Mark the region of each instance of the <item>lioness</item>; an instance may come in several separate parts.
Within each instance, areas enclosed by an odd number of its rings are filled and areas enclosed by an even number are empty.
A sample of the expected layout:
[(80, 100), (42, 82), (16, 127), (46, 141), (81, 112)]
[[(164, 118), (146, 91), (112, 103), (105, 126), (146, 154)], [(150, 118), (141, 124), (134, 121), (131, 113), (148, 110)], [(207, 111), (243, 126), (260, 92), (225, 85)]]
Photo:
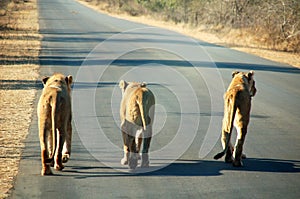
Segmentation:
[[(256, 93), (255, 82), (253, 78), (255, 72), (251, 71), (247, 73), (243, 72), (234, 71), (232, 74), (232, 80), (229, 87), (224, 96), (224, 113), (222, 129), (222, 139), (221, 137), (222, 146), (224, 150), (220, 153), (214, 156), (214, 159), (218, 159), (226, 154), (225, 158), (225, 162), (232, 162), (233, 166), (239, 167), (243, 166), (242, 161), (242, 157), (246, 157), (242, 154), (243, 146), (247, 132), (247, 127), (249, 123), (250, 115), (251, 103), (251, 99)], [(236, 142), (234, 150), (230, 141), (233, 124), (237, 130), (237, 137)]]
[[(62, 161), (66, 162), (70, 156), (71, 148), (71, 138), (72, 134), (71, 119), (71, 92), (72, 76), (65, 77), (65, 76), (59, 73), (55, 73), (52, 77), (43, 77), (42, 80), (44, 87), (41, 95), (39, 100), (37, 112), (38, 116), (39, 133), (41, 152), (41, 156), (42, 166), (41, 175), (51, 175), (52, 173), (50, 166), (54, 161), (54, 168), (57, 170), (62, 170), (64, 167)], [(61, 155), (63, 151), (64, 155)]]
[(149, 167), (149, 159), (148, 152), (150, 145), (152, 133), (152, 126), (154, 119), (154, 111), (155, 99), (153, 93), (147, 88), (145, 83), (128, 82), (121, 80), (119, 84), (122, 91), (122, 97), (120, 110), (121, 128), (124, 145), (124, 157), (121, 161), (121, 164), (128, 165), (130, 169), (135, 169), (137, 165), (140, 150), (142, 141), (143, 141), (142, 158), (141, 167)]

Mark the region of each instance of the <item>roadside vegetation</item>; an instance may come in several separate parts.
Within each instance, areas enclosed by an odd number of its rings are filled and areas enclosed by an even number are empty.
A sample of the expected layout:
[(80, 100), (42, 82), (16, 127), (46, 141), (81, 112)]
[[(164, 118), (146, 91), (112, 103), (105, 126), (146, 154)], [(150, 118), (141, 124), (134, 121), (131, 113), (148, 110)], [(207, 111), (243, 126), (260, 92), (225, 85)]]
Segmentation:
[(300, 1), (296, 0), (268, 0), (264, 1), (256, 0), (77, 0), (80, 2), (99, 11), (121, 18), (173, 30), (197, 39), (249, 53), (278, 62), (288, 64), (300, 68)]
[(294, 52), (300, 53), (300, 0), (267, 0), (263, 1), (259, 0), (85, 0), (90, 2), (93, 1), (97, 4), (101, 5), (111, 12), (125, 12), (133, 16), (150, 15), (160, 20), (171, 21), (177, 24), (182, 23), (197, 28), (212, 31), (221, 35), (232, 34), (235, 36), (246, 37), (250, 41), (246, 44), (279, 51)]
[(14, 179), (17, 174), (20, 158), (24, 144), (24, 140), (28, 132), (33, 110), (33, 103), (36, 91), (36, 80), (38, 77), (38, 55), (40, 47), (40, 37), (38, 33), (38, 18), (37, 13), (36, 0), (1, 0), (0, 3), (0, 198), (5, 198), (9, 196), (9, 192), (13, 185)]

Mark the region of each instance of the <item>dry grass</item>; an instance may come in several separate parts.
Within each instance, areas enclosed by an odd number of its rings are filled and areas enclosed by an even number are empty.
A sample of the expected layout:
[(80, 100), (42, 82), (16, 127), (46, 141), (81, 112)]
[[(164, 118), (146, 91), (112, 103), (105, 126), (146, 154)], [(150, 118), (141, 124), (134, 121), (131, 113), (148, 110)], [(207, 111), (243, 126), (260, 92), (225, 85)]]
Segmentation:
[[(163, 21), (155, 19), (153, 16), (132, 16), (121, 11), (117, 9), (113, 12), (107, 3), (103, 2), (101, 4), (97, 4), (97, 1), (89, 0), (77, 0), (81, 3), (94, 9), (105, 13), (115, 17), (129, 20), (154, 26), (165, 28), (190, 36), (200, 40), (232, 48), (241, 51), (256, 55), (270, 60), (282, 63), (287, 64), (300, 68), (300, 53), (294, 53), (271, 50), (270, 51), (267, 42), (263, 40), (264, 37), (258, 37), (252, 34), (251, 31), (238, 29), (240, 30), (231, 29), (220, 32), (212, 32), (210, 28), (208, 31), (205, 27), (197, 27), (199, 28), (192, 27), (183, 23), (175, 23), (171, 21)], [(260, 38), (260, 40), (256, 39)]]
[(36, 91), (36, 80), (38, 77), (38, 55), (40, 47), (40, 37), (38, 34), (38, 17), (37, 13), (36, 0), (29, 1), (20, 1), (10, 2), (6, 8), (5, 12), (2, 11), (0, 18), (0, 27), (1, 25), (0, 39), (0, 117), (0, 198), (5, 198), (9, 196), (9, 190), (13, 187), (14, 179), (18, 172), (18, 168), (21, 154), (24, 146), (23, 141), (26, 137), (31, 120), (33, 109), (33, 102)]

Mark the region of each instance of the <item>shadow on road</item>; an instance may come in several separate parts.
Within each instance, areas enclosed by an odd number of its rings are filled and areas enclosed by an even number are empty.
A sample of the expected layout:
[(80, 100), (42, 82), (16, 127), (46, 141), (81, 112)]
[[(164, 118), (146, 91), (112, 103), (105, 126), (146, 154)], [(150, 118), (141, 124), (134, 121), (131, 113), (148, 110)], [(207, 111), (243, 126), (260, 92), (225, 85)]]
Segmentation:
[(300, 161), (288, 160), (266, 159), (248, 158), (243, 161), (244, 163), (244, 167), (234, 167), (230, 164), (225, 163), (222, 161), (200, 161), (180, 160), (180, 163), (174, 163), (160, 170), (147, 174), (145, 175), (154, 176), (152, 175), (173, 176), (213, 176), (222, 175), (222, 171), (234, 171), (232, 170), (241, 171), (266, 172), (287, 173), (291, 173), (300, 172)]
[(207, 68), (211, 68), (215, 64), (217, 69), (249, 70), (262, 71), (276, 72), (289, 73), (293, 73), (300, 74), (300, 69), (290, 66), (279, 66), (271, 65), (253, 64), (241, 63), (219, 62), (193, 62), (193, 64), (187, 61), (183, 60), (143, 60), (139, 59), (139, 60), (134, 59), (130, 60), (130, 59), (106, 60), (90, 60), (76, 59), (70, 60), (70, 57), (62, 57), (61, 59), (57, 59), (47, 58), (48, 59), (40, 58), (41, 65), (51, 65), (74, 66), (82, 66), (80, 65), (89, 66), (95, 66), (99, 65), (99, 67), (103, 66), (107, 66), (111, 65), (123, 67), (138, 67), (149, 66), (153, 65), (158, 67), (162, 65), (172, 67), (186, 67)]
[(38, 89), (42, 89), (43, 87), (42, 82), (40, 80), (34, 81), (36, 80), (0, 80), (0, 90), (23, 90)]
[[(141, 43), (152, 43), (165, 44), (165, 45), (177, 43), (178, 44), (195, 46), (195, 41), (188, 41), (177, 39), (178, 38), (172, 39), (166, 34), (159, 34), (158, 39), (156, 33), (136, 32), (68, 32), (64, 32), (58, 29), (50, 30), (45, 29), (40, 31), (44, 36), (42, 41), (48, 44), (54, 43), (52, 44), (56, 47), (51, 47), (52, 45), (43, 46), (43, 52), (39, 57), (40, 66), (65, 66), (80, 67), (81, 65), (88, 66), (96, 66), (103, 67), (101, 66), (111, 65), (123, 67), (134, 67), (152, 64), (157, 65), (164, 65), (172, 67), (189, 67), (210, 68), (216, 66), (221, 69), (253, 70), (260, 71), (280, 72), (289, 73), (300, 73), (300, 69), (286, 65), (285, 66), (273, 65), (271, 61), (270, 64), (233, 63), (229, 62), (214, 62), (196, 61), (191, 63), (187, 60), (171, 60), (149, 59), (124, 59), (120, 58), (115, 60), (105, 59), (97, 59), (97, 53), (108, 53), (100, 50), (95, 52), (93, 51), (95, 47), (105, 41), (115, 43), (126, 43), (130, 44)], [(198, 46), (221, 48), (225, 48), (223, 46), (197, 41)], [(130, 36), (119, 39), (110, 37), (113, 35), (117, 35), (121, 33), (123, 35), (128, 35)], [(145, 35), (155, 36), (152, 38), (148, 36), (142, 39), (135, 37), (135, 34), (141, 35)], [(23, 62), (25, 58), (18, 61), (13, 60), (15, 65)], [(58, 42), (65, 45), (57, 47)], [(91, 52), (92, 54), (92, 60), (88, 57)], [(77, 43), (85, 44), (83, 48)], [(161, 52), (161, 48), (157, 48), (156, 51)], [(76, 44), (75, 46), (68, 44)]]
[[(107, 167), (70, 167), (65, 171), (60, 174), (67, 173), (67, 177), (73, 177), (77, 179), (81, 179), (99, 177), (115, 177), (130, 176), (134, 177), (143, 176), (215, 176), (224, 175), (221, 173), (226, 171), (253, 172), (281, 173), (300, 173), (300, 161), (289, 160), (249, 158), (244, 161), (244, 167), (239, 167), (241, 168), (234, 167), (230, 164), (224, 163), (223, 161), (195, 160), (177, 160), (181, 162), (176, 162), (162, 169), (156, 171), (145, 173), (141, 173), (135, 174), (134, 172), (130, 173), (121, 172)], [(138, 168), (139, 173), (142, 169)], [(101, 168), (101, 172), (97, 171)]]
[(111, 65), (123, 67), (138, 67), (149, 66), (153, 65), (158, 67), (162, 65), (172, 67), (186, 67), (207, 68), (211, 68), (215, 63), (216, 68), (221, 69), (246, 70), (264, 71), (275, 72), (289, 73), (293, 73), (300, 74), (300, 69), (290, 66), (265, 65), (261, 64), (234, 63), (228, 62), (204, 62), (200, 61), (191, 63), (187, 61), (183, 60), (163, 60), (141, 59), (119, 59), (115, 60), (99, 59), (89, 60), (88, 57), (85, 61), (83, 57), (81, 59), (65, 56), (67, 57), (60, 57), (59, 59), (56, 57), (40, 57), (40, 61), (41, 65), (50, 65), (54, 66), (58, 65), (65, 66), (97, 66), (102, 67)]
[[(102, 81), (104, 82), (74, 82), (73, 85), (73, 89), (77, 90), (78, 89), (91, 89), (98, 88), (109, 87), (113, 87), (117, 86), (118, 88), (119, 82), (106, 82)], [(147, 82), (146, 81), (148, 87), (149, 86), (161, 86), (162, 84)]]

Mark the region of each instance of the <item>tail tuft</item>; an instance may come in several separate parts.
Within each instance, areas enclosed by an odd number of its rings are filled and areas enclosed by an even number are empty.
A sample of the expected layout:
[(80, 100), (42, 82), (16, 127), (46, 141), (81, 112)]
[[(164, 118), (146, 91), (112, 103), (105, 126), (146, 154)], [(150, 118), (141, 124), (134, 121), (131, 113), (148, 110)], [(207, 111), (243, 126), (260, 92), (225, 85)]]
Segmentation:
[(214, 156), (215, 161), (216, 160), (222, 158), (225, 154), (225, 152), (223, 151), (219, 153)]

